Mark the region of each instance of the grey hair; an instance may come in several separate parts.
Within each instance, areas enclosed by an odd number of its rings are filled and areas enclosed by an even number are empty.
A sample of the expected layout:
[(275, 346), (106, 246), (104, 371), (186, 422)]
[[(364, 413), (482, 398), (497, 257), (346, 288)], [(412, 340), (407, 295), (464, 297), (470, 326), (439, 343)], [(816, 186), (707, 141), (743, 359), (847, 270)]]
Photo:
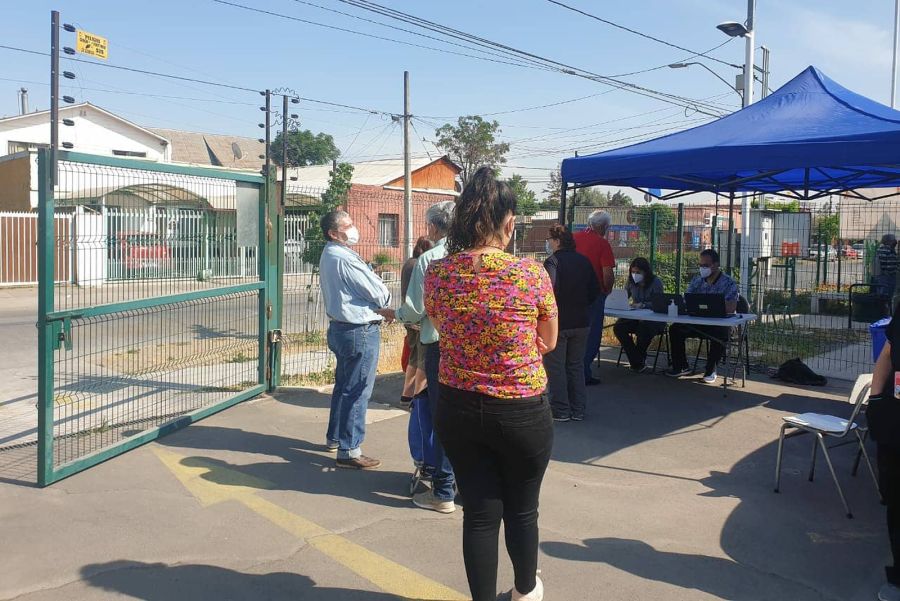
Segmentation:
[(425, 218), (427, 223), (435, 226), (439, 232), (445, 233), (449, 231), (455, 208), (455, 202), (450, 200), (440, 202), (430, 206), (426, 211)]
[(611, 218), (610, 214), (602, 210), (599, 210), (592, 212), (588, 219), (588, 224), (593, 228), (601, 226), (607, 226), (611, 225)]
[(889, 234), (884, 234), (881, 239), (881, 244), (884, 245), (892, 244), (892, 243), (896, 242), (896, 237), (894, 234), (888, 233)]
[(338, 228), (338, 222), (344, 218), (348, 218), (351, 216), (346, 211), (340, 210), (334, 210), (324, 215), (319, 222), (324, 236), (326, 240), (331, 241), (333, 240), (328, 232)]

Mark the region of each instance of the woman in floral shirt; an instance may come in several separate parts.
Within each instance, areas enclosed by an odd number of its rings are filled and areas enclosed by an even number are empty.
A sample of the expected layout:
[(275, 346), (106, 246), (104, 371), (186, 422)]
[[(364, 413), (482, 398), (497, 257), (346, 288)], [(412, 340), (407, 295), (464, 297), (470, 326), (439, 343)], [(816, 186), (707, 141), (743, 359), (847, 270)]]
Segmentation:
[(516, 579), (510, 598), (516, 601), (540, 601), (543, 597), (543, 585), (536, 575), (538, 543), (537, 509), (541, 482), (551, 455), (553, 439), (552, 417), (544, 391), (547, 381), (541, 356), (554, 348), (557, 335), (557, 310), (549, 275), (539, 263), (505, 253), (514, 231), (516, 199), (511, 187), (495, 178), (490, 167), (479, 168), (459, 197), (447, 242), (449, 256), (430, 265), (425, 282), (425, 309), (440, 334), (440, 398), (434, 418), (435, 428), (456, 474), (464, 509), (463, 542), (464, 560), (473, 601), (495, 601), (499, 526), (502, 519)]

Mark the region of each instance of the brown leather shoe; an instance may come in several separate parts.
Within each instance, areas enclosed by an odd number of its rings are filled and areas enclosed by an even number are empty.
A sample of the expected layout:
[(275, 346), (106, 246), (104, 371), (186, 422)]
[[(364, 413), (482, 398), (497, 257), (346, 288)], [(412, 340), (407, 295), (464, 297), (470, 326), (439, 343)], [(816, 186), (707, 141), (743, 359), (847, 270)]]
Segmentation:
[(336, 467), (341, 468), (367, 470), (375, 469), (381, 466), (381, 461), (377, 459), (371, 458), (363, 455), (359, 457), (343, 459), (339, 458), (336, 461)]

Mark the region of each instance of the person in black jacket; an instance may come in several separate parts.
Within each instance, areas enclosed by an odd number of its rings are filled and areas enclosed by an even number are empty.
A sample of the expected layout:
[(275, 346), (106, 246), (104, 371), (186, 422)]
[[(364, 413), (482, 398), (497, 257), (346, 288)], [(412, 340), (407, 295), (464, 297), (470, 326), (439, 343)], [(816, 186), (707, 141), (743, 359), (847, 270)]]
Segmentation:
[[(887, 528), (894, 564), (886, 567), (886, 582), (879, 591), (877, 598), (881, 601), (900, 601), (900, 504), (900, 398), (900, 319), (893, 319), (888, 327), (887, 340), (875, 365), (866, 415), (871, 436), (877, 445), (877, 460), (880, 492), (886, 505)], [(900, 309), (898, 304), (894, 314)]]
[[(614, 334), (619, 341), (628, 358), (632, 370), (640, 373), (650, 368), (645, 364), (647, 350), (654, 337), (662, 333), (666, 327), (664, 323), (626, 319), (619, 319), (613, 327)], [(663, 286), (661, 280), (653, 274), (649, 261), (643, 257), (637, 257), (630, 263), (629, 276), (625, 287), (632, 306), (638, 308), (651, 308), (653, 294), (663, 294)]]
[(583, 361), (590, 324), (590, 307), (599, 294), (599, 283), (590, 261), (575, 251), (575, 242), (571, 233), (563, 225), (557, 224), (550, 228), (546, 245), (549, 255), (544, 264), (552, 281), (559, 313), (559, 331), (556, 348), (543, 358), (548, 377), (547, 389), (553, 414), (554, 421), (580, 421), (584, 419), (586, 400), (586, 387), (583, 372)]

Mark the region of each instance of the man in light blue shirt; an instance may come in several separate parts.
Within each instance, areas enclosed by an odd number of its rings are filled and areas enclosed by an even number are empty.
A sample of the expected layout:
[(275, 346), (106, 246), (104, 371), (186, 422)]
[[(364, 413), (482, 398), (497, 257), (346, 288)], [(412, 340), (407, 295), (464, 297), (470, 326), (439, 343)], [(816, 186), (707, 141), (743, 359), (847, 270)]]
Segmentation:
[[(434, 242), (434, 247), (420, 256), (411, 276), (406, 295), (397, 311), (389, 309), (379, 311), (386, 319), (396, 319), (410, 325), (420, 325), (420, 340), (424, 353), (428, 399), (432, 417), (436, 409), (439, 393), (438, 373), (440, 358), (438, 332), (425, 312), (424, 303), (424, 286), (425, 274), (430, 263), (447, 256), (445, 243), (455, 207), (454, 201), (444, 201), (431, 206), (426, 210), (427, 237)], [(435, 464), (433, 476), (431, 489), (414, 495), (413, 502), (419, 507), (449, 514), (455, 510), (455, 480), (452, 468), (436, 435), (433, 443)]]
[(320, 223), (326, 242), (319, 264), (320, 281), (326, 313), (330, 321), (327, 337), (329, 348), (336, 357), (335, 383), (332, 395), (326, 442), (328, 451), (337, 451), (337, 467), (356, 469), (376, 469), (382, 461), (362, 455), (361, 448), (365, 435), (367, 405), (373, 391), (380, 346), (380, 326), (384, 318), (375, 311), (390, 304), (390, 294), (383, 282), (351, 247), (359, 242), (359, 232), (346, 211), (332, 211), (324, 216)]

